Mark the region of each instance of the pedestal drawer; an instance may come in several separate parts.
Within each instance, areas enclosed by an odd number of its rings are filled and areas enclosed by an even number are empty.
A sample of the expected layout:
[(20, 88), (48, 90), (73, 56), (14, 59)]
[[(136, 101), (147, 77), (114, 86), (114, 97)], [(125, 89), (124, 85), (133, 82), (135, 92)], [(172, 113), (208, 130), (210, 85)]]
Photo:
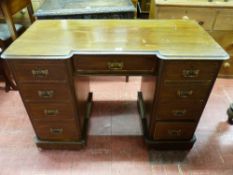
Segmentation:
[(200, 100), (196, 100), (188, 101), (189, 100), (184, 101), (168, 100), (170, 101), (166, 101), (159, 103), (157, 112), (156, 113), (156, 119), (159, 120), (198, 120), (202, 111), (203, 106), (203, 102), (198, 101)]
[(208, 95), (209, 90), (209, 86), (207, 85), (203, 85), (192, 83), (181, 83), (179, 84), (175, 83), (173, 84), (165, 84), (162, 89), (160, 93), (160, 100), (162, 101), (167, 100), (186, 100), (201, 99), (199, 100), (205, 99)]
[(30, 115), (33, 120), (52, 120), (69, 119), (74, 119), (75, 117), (75, 112), (71, 103), (30, 103), (27, 105), (29, 110)]
[(21, 61), (14, 61), (13, 65), (15, 73), (19, 82), (41, 82), (60, 81), (66, 81), (68, 78), (67, 73), (66, 62), (64, 61), (40, 61), (42, 60), (34, 61), (23, 61), (19, 60)]
[(64, 141), (73, 140), (77, 140), (80, 138), (80, 134), (78, 130), (77, 129), (75, 120), (59, 120), (52, 122), (44, 121), (40, 121), (34, 122), (35, 129), (40, 140), (49, 140)]
[(70, 101), (71, 99), (71, 95), (70, 88), (67, 84), (63, 83), (57, 83), (52, 84), (48, 83), (39, 84), (36, 83), (32, 84), (21, 84), (20, 87), (21, 93), (25, 101), (37, 101), (35, 102), (44, 101), (57, 101), (61, 102)]
[(95, 55), (97, 56), (91, 55), (79, 55), (81, 56), (76, 56), (74, 60), (74, 64), (76, 71), (76, 72), (83, 73), (81, 72), (88, 73), (119, 73), (152, 73), (156, 71), (157, 69), (157, 65), (156, 58), (155, 56), (143, 55), (121, 55), (123, 56), (115, 55)]
[(196, 127), (196, 123), (192, 122), (158, 122), (155, 124), (154, 139), (159, 140), (174, 140), (191, 139), (194, 133)]
[(164, 77), (165, 81), (168, 80), (212, 80), (215, 76), (219, 69), (221, 63), (218, 61), (173, 61), (167, 61), (165, 64), (165, 68)]

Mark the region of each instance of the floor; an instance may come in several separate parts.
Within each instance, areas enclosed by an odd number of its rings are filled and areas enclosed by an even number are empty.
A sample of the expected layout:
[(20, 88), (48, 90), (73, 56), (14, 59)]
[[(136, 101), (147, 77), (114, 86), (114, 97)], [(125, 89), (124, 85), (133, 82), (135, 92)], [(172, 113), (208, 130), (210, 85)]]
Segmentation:
[(130, 77), (129, 83), (124, 82), (124, 77), (93, 77), (91, 80), (91, 89), (94, 93), (94, 106), (91, 118), (87, 148), (80, 151), (49, 151), (38, 149), (33, 142), (34, 133), (18, 92), (12, 92), (6, 93), (0, 89), (0, 175), (71, 175), (142, 175), (184, 175), (188, 174), (197, 175), (233, 175), (233, 127), (226, 122), (227, 118), (226, 111), (230, 103), (233, 102), (233, 80), (225, 79), (218, 79), (215, 85), (196, 131), (197, 141), (194, 146), (190, 151), (160, 151), (148, 150), (144, 144), (141, 134), (141, 129), (136, 104), (137, 91), (140, 90), (140, 77)]

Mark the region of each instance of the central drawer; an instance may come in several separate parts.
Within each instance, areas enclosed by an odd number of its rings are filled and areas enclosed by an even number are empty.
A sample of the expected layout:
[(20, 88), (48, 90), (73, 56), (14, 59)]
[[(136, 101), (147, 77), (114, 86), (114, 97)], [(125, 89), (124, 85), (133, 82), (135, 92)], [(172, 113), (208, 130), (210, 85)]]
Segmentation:
[(141, 74), (152, 73), (156, 72), (157, 68), (157, 64), (156, 57), (151, 55), (80, 55), (78, 56), (74, 56), (73, 61), (74, 61), (74, 65), (76, 72), (81, 73), (106, 74), (104, 73), (113, 74), (125, 74), (136, 73)]

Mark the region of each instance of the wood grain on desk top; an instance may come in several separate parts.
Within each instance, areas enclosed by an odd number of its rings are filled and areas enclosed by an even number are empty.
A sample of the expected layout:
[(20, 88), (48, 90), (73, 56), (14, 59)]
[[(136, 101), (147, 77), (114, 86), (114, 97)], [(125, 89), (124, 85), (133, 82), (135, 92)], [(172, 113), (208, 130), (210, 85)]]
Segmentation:
[(69, 58), (74, 54), (106, 53), (117, 54), (153, 54), (162, 59), (227, 59), (228, 55), (196, 22), (187, 20), (42, 20), (38, 20), (3, 53), (3, 58), (48, 58)]

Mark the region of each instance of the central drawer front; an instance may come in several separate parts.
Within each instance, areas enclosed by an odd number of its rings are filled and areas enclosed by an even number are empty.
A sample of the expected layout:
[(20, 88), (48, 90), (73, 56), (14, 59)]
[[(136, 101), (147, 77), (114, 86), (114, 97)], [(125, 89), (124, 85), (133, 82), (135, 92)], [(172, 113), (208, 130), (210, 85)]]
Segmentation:
[(30, 115), (33, 120), (51, 120), (68, 119), (74, 119), (75, 117), (75, 112), (71, 103), (29, 103), (28, 106), (29, 111)]
[(165, 76), (164, 80), (208, 80), (212, 80), (215, 76), (220, 66), (220, 62), (218, 61), (170, 61), (168, 62), (167, 62), (164, 68), (165, 70), (164, 74)]
[(143, 55), (100, 55), (96, 56), (92, 55), (81, 55), (79, 56), (75, 56), (73, 60), (74, 61), (74, 65), (76, 72), (81, 73), (110, 73), (114, 74), (115, 73), (123, 73), (121, 74), (130, 73), (154, 73), (157, 69), (157, 64), (155, 56)]
[(20, 85), (21, 93), (25, 101), (33, 101), (37, 102), (42, 101), (50, 102), (54, 101), (65, 102), (69, 101), (73, 98), (72, 97), (69, 86), (67, 84), (63, 83), (55, 84), (50, 83), (46, 83), (40, 84), (34, 83), (32, 84), (22, 84)]
[(193, 122), (157, 122), (155, 126), (154, 139), (161, 140), (174, 140), (191, 139), (195, 130), (196, 124)]
[(66, 141), (78, 139), (80, 138), (80, 135), (76, 127), (75, 120), (68, 121), (66, 120), (58, 120), (53, 122), (45, 121), (40, 121), (34, 122), (34, 125), (39, 138), (42, 140), (47, 140), (62, 141)]

